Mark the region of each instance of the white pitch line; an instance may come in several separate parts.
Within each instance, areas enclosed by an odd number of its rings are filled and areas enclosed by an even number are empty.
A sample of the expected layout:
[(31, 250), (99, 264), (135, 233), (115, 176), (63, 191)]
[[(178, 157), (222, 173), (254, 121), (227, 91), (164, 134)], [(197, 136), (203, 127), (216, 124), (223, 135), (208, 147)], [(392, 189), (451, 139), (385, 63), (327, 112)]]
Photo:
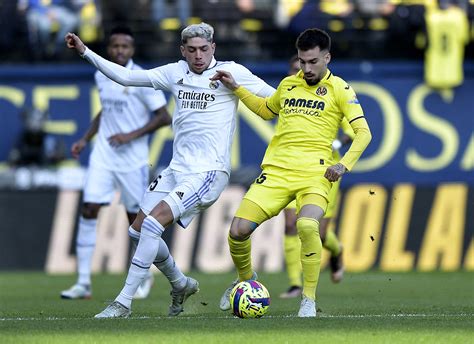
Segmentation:
[[(454, 317), (474, 317), (474, 314), (463, 313), (453, 314), (419, 314), (415, 313), (409, 314), (402, 314), (356, 314), (348, 315), (340, 314), (338, 315), (320, 314), (316, 317), (321, 318), (348, 319), (383, 318), (428, 318), (445, 317), (449, 318)], [(137, 316), (133, 316), (125, 320), (141, 320), (145, 319), (166, 320), (172, 320), (209, 319), (213, 318), (216, 319), (228, 319), (239, 318), (229, 315), (227, 316), (210, 317), (206, 316), (189, 316), (169, 317), (165, 316), (161, 317)], [(0, 318), (0, 321), (56, 321), (79, 320), (90, 320), (95, 318), (81, 318), (51, 317), (47, 317), (43, 318), (39, 317), (13, 317)], [(270, 318), (296, 318), (296, 315), (268, 315), (263, 317), (267, 319)], [(98, 322), (105, 319), (97, 319)], [(106, 319), (104, 320), (108, 321), (111, 319)]]

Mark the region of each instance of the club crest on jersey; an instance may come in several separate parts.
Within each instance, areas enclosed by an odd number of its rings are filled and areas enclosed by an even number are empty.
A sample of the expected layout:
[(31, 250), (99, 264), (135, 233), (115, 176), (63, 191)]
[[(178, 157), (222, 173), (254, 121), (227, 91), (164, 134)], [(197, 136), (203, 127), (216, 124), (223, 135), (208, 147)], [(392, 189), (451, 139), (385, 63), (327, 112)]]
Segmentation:
[(216, 81), (211, 81), (209, 85), (210, 89), (213, 89), (214, 90), (218, 88), (219, 87), (219, 83)]
[(327, 87), (321, 86), (317, 88), (316, 93), (319, 96), (325, 96), (327, 93), (327, 89), (325, 88)]

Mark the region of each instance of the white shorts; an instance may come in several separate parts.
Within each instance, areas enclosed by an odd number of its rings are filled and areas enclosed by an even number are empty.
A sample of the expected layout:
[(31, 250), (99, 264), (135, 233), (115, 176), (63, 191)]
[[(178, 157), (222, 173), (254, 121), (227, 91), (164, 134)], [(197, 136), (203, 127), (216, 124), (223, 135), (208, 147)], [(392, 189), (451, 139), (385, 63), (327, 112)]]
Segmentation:
[(149, 173), (148, 166), (145, 165), (135, 170), (128, 172), (116, 172), (91, 164), (87, 170), (86, 179), (84, 190), (83, 203), (90, 203), (107, 204), (112, 201), (114, 194), (118, 189), (121, 193), (121, 201), (129, 213), (138, 213), (140, 200), (144, 191), (148, 184), (148, 180)]
[(163, 200), (169, 205), (173, 213), (174, 221), (184, 228), (186, 228), (195, 216), (213, 204), (218, 198), (228, 183), (229, 177), (227, 173), (223, 171), (211, 171), (200, 173), (184, 173), (173, 170), (168, 167), (152, 182), (146, 190), (141, 203), (141, 209), (147, 216), (157, 204)]

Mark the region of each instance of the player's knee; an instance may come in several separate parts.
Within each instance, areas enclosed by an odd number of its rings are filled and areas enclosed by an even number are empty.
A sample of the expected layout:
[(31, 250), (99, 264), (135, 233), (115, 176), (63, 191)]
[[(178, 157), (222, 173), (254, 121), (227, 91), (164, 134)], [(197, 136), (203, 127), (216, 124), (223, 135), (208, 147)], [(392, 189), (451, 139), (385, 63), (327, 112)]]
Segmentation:
[(101, 205), (100, 204), (92, 203), (84, 203), (81, 210), (81, 214), (83, 218), (88, 219), (95, 219), (98, 217), (98, 213), (101, 207)]
[(230, 237), (236, 240), (244, 240), (248, 238), (251, 234), (252, 233), (251, 222), (243, 219), (238, 218), (234, 218), (232, 224), (230, 228)]
[(141, 228), (144, 218), (145, 220), (146, 215), (140, 210), (135, 218), (132, 223), (130, 227), (136, 231), (139, 232), (141, 232)]
[(296, 224), (297, 230), (298, 236), (299, 234), (300, 239), (304, 240), (306, 238), (315, 234), (319, 235), (318, 221), (314, 220), (316, 219), (302, 217), (298, 219)]
[(161, 224), (165, 227), (172, 223), (174, 220), (174, 215), (172, 210), (170, 206), (167, 202), (163, 201), (160, 201), (156, 207), (152, 209), (152, 210), (149, 215), (153, 217)]

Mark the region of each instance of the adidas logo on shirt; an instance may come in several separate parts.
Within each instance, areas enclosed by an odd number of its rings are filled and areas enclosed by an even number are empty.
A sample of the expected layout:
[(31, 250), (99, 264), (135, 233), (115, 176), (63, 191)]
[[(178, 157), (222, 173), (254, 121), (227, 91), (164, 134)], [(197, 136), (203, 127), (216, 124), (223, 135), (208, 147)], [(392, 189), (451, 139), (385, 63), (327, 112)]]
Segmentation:
[(177, 81), (178, 86), (179, 85), (183, 85), (183, 80), (181, 77), (181, 79)]
[(181, 201), (183, 199), (184, 193), (184, 192), (177, 191), (176, 194), (180, 199)]

